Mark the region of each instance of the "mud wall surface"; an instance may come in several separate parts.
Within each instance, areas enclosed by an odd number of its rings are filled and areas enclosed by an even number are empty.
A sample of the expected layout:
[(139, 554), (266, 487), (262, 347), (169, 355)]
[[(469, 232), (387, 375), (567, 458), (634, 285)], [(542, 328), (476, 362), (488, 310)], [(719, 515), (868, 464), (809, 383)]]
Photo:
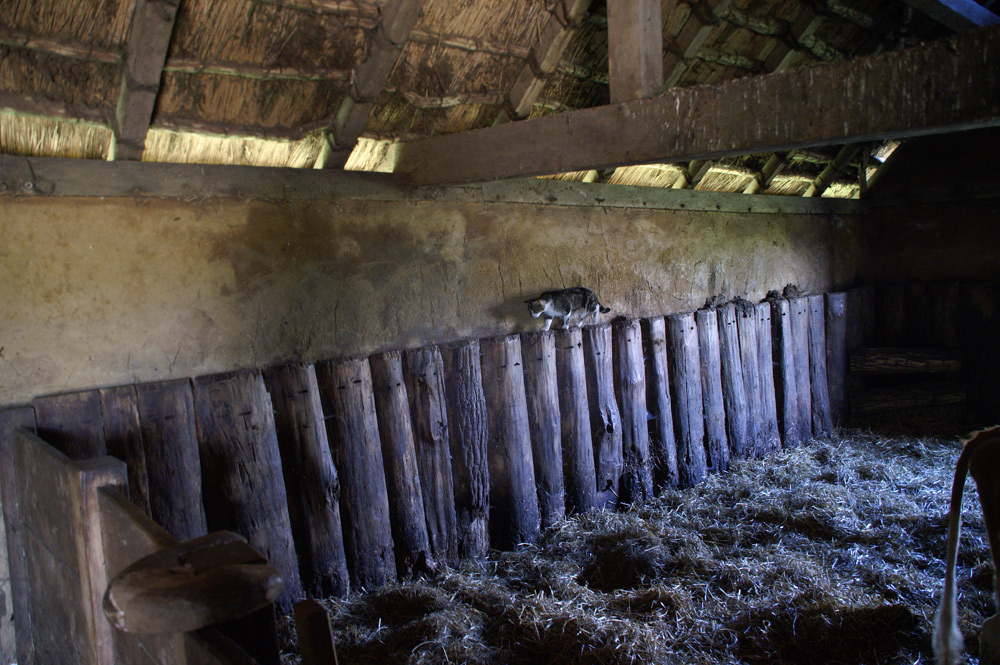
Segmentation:
[(863, 278), (868, 244), (860, 217), (832, 215), (750, 214), (572, 207), (528, 204), (345, 200), (278, 204), (224, 199), (193, 202), (99, 198), (9, 199), (0, 201), (0, 404), (20, 403), (40, 395), (83, 388), (184, 377), (293, 360), (311, 361), (538, 328), (542, 322), (530, 318), (522, 301), (548, 289), (582, 285), (592, 288), (614, 316), (648, 316), (698, 308), (710, 295), (742, 296), (754, 301), (790, 282), (815, 293), (852, 286)]

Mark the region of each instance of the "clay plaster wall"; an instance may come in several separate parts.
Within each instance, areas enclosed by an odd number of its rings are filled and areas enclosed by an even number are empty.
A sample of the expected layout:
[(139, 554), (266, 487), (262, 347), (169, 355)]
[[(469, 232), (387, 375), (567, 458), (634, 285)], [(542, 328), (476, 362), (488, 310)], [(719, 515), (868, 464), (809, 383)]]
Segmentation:
[(227, 199), (188, 203), (158, 199), (0, 199), (0, 404), (22, 403), (38, 395), (83, 388), (183, 377), (292, 360), (316, 360), (539, 327), (521, 302), (543, 290), (582, 284), (592, 288), (615, 315), (646, 316), (697, 308), (711, 294), (741, 295), (754, 300), (790, 282), (814, 292), (855, 284), (867, 247), (857, 217), (655, 211), (507, 204), (354, 201), (310, 202), (283, 205)]

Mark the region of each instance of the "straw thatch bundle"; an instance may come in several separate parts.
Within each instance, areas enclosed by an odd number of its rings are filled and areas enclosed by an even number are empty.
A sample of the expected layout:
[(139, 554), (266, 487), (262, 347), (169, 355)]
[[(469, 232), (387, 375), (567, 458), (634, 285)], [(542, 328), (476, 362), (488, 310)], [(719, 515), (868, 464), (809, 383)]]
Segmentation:
[[(949, 490), (958, 447), (954, 420), (940, 424), (951, 435), (876, 434), (858, 429), (776, 454), (765, 460), (740, 461), (728, 472), (690, 490), (669, 490), (647, 504), (622, 513), (602, 512), (576, 516), (558, 524), (538, 545), (444, 572), (434, 579), (394, 584), (370, 594), (328, 601), (341, 660), (354, 663), (698, 663), (912, 663), (930, 658), (930, 621), (942, 578)], [(974, 652), (978, 624), (991, 610), (990, 554), (976, 500), (970, 494), (965, 506), (966, 536), (959, 564), (963, 590), (962, 627), (970, 650)]]

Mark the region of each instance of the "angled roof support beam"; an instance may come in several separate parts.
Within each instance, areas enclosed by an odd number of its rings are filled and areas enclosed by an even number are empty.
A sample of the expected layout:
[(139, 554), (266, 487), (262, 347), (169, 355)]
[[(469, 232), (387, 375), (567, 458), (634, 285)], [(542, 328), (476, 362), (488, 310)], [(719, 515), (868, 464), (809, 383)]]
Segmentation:
[(180, 0), (136, 0), (127, 50), (123, 63), (122, 84), (115, 116), (113, 145), (109, 152), (109, 159), (128, 160), (136, 161), (141, 160), (161, 81), (163, 68), (174, 27), (176, 15)]
[(662, 92), (664, 80), (663, 73), (661, 8), (659, 0), (608, 0), (608, 35), (610, 102), (614, 103), (649, 97)]
[(775, 176), (787, 165), (788, 161), (789, 153), (785, 152), (772, 154), (759, 173), (755, 174), (753, 181), (747, 185), (743, 193), (748, 194), (754, 194), (761, 190), (766, 190), (771, 184)]
[(512, 120), (525, 118), (529, 116), (535, 101), (541, 93), (547, 80), (557, 69), (559, 62), (573, 35), (588, 11), (592, 0), (567, 0), (554, 4), (549, 17), (539, 36), (537, 43), (532, 46), (527, 60), (508, 93), (505, 108), (500, 113), (494, 124), (501, 124)]
[(1000, 23), (1000, 17), (989, 9), (972, 0), (904, 0), (907, 4), (941, 24), (957, 32), (963, 32), (972, 28), (993, 25)]
[(698, 3), (690, 2), (692, 12), (678, 35), (669, 46), (665, 54), (664, 77), (665, 88), (675, 87), (705, 43), (722, 16), (728, 13), (733, 0), (705, 0)]
[(369, 41), (366, 53), (354, 73), (354, 79), (333, 123), (327, 128), (327, 141), (316, 163), (315, 168), (343, 168), (363, 131), (380, 93), (383, 89), (402, 51), (410, 31), (416, 23), (425, 0), (390, 0), (382, 9), (382, 15)]
[(822, 194), (857, 154), (861, 147), (859, 144), (847, 144), (838, 153), (832, 162), (828, 164), (814, 181), (803, 194), (804, 197), (810, 197), (821, 196)]
[(1000, 32), (1000, 28), (972, 32), (913, 49), (751, 78), (736, 79), (721, 85), (670, 89), (656, 97), (568, 112), (542, 118), (401, 143), (396, 170), (420, 184), (446, 184), (606, 168), (632, 164), (665, 163), (829, 145), (948, 132), (1000, 125), (1000, 108), (994, 103), (1000, 96)]

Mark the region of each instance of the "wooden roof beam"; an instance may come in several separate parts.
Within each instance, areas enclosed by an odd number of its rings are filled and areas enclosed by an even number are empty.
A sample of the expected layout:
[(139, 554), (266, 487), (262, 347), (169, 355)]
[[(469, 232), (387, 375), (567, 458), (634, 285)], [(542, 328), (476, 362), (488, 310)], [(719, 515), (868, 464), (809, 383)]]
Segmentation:
[(847, 144), (838, 153), (832, 162), (827, 165), (820, 174), (803, 194), (804, 197), (816, 197), (820, 196), (846, 167), (851, 160), (857, 155), (861, 147), (859, 144)]
[(614, 103), (649, 97), (662, 92), (663, 86), (662, 29), (660, 0), (608, 0), (608, 38), (610, 101)]
[(1000, 23), (1000, 17), (989, 9), (972, 0), (904, 0), (907, 4), (941, 24), (957, 32), (963, 32), (972, 28), (993, 25)]
[(759, 191), (766, 190), (774, 179), (788, 163), (789, 152), (780, 152), (772, 154), (759, 173), (755, 174), (754, 179), (744, 190), (744, 194), (754, 194)]
[(733, 0), (702, 0), (698, 2), (689, 2), (692, 11), (677, 37), (669, 44), (664, 56), (664, 87), (669, 88), (677, 85), (723, 15), (729, 11)]
[(1000, 125), (1000, 110), (994, 102), (1000, 97), (1000, 28), (972, 32), (909, 50), (791, 70), (779, 74), (728, 81), (724, 85), (669, 89), (657, 97), (579, 110), (531, 120), (401, 143), (396, 170), (420, 184), (444, 184), (607, 168), (631, 164), (674, 162), (911, 136)]
[(409, 33), (416, 23), (425, 0), (391, 0), (383, 6), (381, 18), (370, 37), (365, 54), (354, 73), (354, 79), (333, 123), (327, 128), (327, 143), (316, 162), (316, 168), (343, 168), (366, 126), (379, 94), (384, 87), (402, 51)]
[(518, 76), (507, 95), (506, 108), (502, 110), (494, 124), (501, 124), (509, 121), (528, 117), (548, 78), (555, 72), (560, 60), (574, 33), (584, 18), (592, 0), (566, 0), (554, 4), (549, 17)]
[(114, 132), (114, 142), (109, 152), (109, 159), (137, 161), (141, 160), (159, 89), (163, 70), (180, 0), (136, 0), (127, 50), (124, 60), (121, 89), (115, 115)]

